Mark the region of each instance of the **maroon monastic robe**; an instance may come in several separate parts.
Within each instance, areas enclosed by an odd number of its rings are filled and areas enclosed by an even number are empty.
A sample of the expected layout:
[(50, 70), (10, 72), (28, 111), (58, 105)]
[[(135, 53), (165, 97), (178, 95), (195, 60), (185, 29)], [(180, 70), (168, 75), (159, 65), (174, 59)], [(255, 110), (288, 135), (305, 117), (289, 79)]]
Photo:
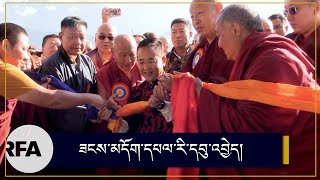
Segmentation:
[[(107, 97), (109, 97), (113, 94), (120, 92), (119, 96), (115, 99), (115, 103), (116, 102), (121, 106), (127, 104), (131, 92), (133, 87), (137, 86), (138, 82), (143, 80), (142, 76), (141, 76), (137, 67), (137, 64), (135, 64), (131, 71), (131, 80), (127, 77), (123, 71), (117, 66), (116, 62), (112, 59), (102, 68), (100, 70), (96, 75), (96, 79), (100, 81), (100, 82), (104, 87), (106, 91), (107, 95)], [(106, 132), (107, 130), (107, 123), (101, 123), (97, 128), (98, 131)]]
[[(103, 66), (95, 76), (105, 88), (107, 93), (107, 97), (109, 97), (113, 94), (120, 91), (119, 97), (114, 100), (121, 106), (125, 105), (128, 101), (133, 87), (137, 86), (139, 82), (143, 80), (143, 78), (140, 74), (136, 63), (131, 71), (131, 80), (127, 77), (123, 71), (118, 67), (113, 58), (108, 63)], [(132, 175), (139, 174), (140, 168), (98, 168), (96, 172), (101, 175)], [(97, 124), (95, 128), (96, 132), (110, 132), (107, 127), (108, 123), (103, 121), (102, 123)], [(106, 179), (113, 179), (111, 178), (103, 178)]]
[[(100, 56), (98, 52), (98, 48), (96, 48), (87, 53), (87, 55), (91, 58), (93, 63), (95, 66), (95, 67), (97, 70), (98, 72), (106, 63), (107, 65), (107, 61), (105, 64), (104, 62)], [(110, 58), (110, 59), (111, 60), (113, 57)]]
[[(315, 61), (315, 31), (308, 36), (309, 37), (304, 38), (302, 34), (298, 34), (295, 40), (296, 44), (303, 50), (307, 53), (309, 57), (313, 59), (314, 63)], [(316, 42), (317, 44), (317, 68), (317, 76), (320, 77), (320, 68), (319, 70), (320, 64), (319, 62), (320, 58), (320, 26), (318, 26), (316, 30), (317, 32)]]
[(224, 78), (229, 78), (230, 74), (233, 64), (233, 62), (228, 60), (223, 50), (223, 49), (218, 47), (218, 38), (215, 38), (211, 44), (209, 44), (206, 38), (203, 38), (199, 44), (193, 51), (190, 55), (186, 62), (184, 68), (183, 66), (182, 72), (190, 72), (193, 76), (198, 77), (203, 81), (207, 82), (211, 82), (210, 77), (217, 76), (226, 77)]
[[(265, 175), (289, 175), (302, 174), (312, 175), (315, 171), (314, 165), (315, 151), (315, 114), (296, 110), (277, 107), (250, 101), (242, 101), (223, 98), (202, 88), (199, 99), (199, 109), (200, 114), (199, 123), (200, 132), (205, 133), (261, 133), (268, 132), (281, 133), (290, 137), (290, 164), (280, 168), (267, 169), (265, 168), (256, 169), (250, 168), (243, 169), (229, 168), (205, 168), (200, 170), (201, 174), (218, 175), (252, 175), (256, 174)], [(314, 82), (313, 77), (314, 68), (306, 54), (293, 42), (280, 36), (274, 34), (258, 33), (252, 33), (247, 39), (243, 45), (236, 60), (230, 76), (229, 81), (252, 79), (268, 82), (283, 83), (295, 85), (299, 86), (314, 87)]]

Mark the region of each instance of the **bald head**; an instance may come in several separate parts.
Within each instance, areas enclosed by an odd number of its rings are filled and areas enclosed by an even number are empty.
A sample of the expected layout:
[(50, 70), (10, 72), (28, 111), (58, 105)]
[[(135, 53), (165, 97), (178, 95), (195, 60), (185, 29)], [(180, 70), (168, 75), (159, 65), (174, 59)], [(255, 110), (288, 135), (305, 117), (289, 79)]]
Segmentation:
[(130, 35), (126, 34), (121, 34), (117, 36), (116, 36), (114, 40), (114, 47), (115, 49), (119, 49), (119, 47), (128, 46), (132, 46), (136, 48), (136, 43), (134, 37)]
[(114, 40), (114, 59), (120, 69), (126, 73), (129, 73), (131, 70), (136, 60), (136, 53), (137, 49), (136, 42), (133, 36), (126, 34), (121, 34), (117, 36), (116, 36)]
[(264, 18), (261, 18), (262, 28), (263, 26), (263, 32), (271, 32), (272, 34), (273, 30), (273, 27), (272, 22)]
[(190, 14), (192, 21), (192, 25), (199, 35), (207, 39), (207, 40), (210, 44), (216, 37), (215, 32), (216, 20), (218, 14), (222, 8), (222, 4), (220, 3), (216, 3), (219, 1), (211, 0), (193, 0), (190, 6)]
[(111, 53), (111, 52), (113, 48), (113, 42), (114, 38), (116, 35), (116, 29), (109, 23), (102, 23), (98, 28), (96, 33), (95, 40), (96, 47), (97, 47), (100, 54), (106, 54)]
[(219, 15), (217, 19), (217, 23), (216, 30), (217, 34), (220, 38), (218, 44), (224, 51), (228, 59), (232, 60), (236, 60), (240, 51), (243, 46), (243, 44), (246, 40), (253, 32), (257, 31), (261, 32), (262, 30), (261, 20), (258, 14), (244, 5), (229, 5), (222, 10)]
[(256, 32), (254, 31), (262, 32), (263, 28), (262, 27), (261, 20), (259, 14), (255, 11), (249, 8), (248, 6), (244, 5), (240, 5), (236, 4), (238, 5), (230, 5), (221, 10), (217, 19), (217, 22), (218, 26), (225, 22), (230, 23), (236, 23), (238, 24), (249, 32)]
[(110, 32), (115, 36), (117, 34), (116, 32), (116, 28), (109, 23), (104, 23), (102, 24), (98, 27), (96, 34), (97, 33), (98, 35), (98, 33), (103, 32), (107, 32), (111, 33)]
[(217, 2), (219, 1), (213, 0), (192, 0), (191, 4), (190, 5), (190, 11), (191, 9), (191, 8), (195, 8), (203, 6), (208, 7), (213, 11), (217, 10), (215, 8), (216, 1)]

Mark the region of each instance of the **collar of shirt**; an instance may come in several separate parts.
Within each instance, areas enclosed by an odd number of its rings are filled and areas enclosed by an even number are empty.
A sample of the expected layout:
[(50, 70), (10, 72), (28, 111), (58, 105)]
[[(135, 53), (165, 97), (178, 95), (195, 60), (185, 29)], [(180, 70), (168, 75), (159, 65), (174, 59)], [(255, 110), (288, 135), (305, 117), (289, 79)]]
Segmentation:
[(187, 55), (191, 50), (191, 45), (189, 45), (187, 49), (183, 58), (177, 54), (175, 48), (173, 47), (172, 51), (173, 53), (179, 60), (184, 59), (185, 59)]

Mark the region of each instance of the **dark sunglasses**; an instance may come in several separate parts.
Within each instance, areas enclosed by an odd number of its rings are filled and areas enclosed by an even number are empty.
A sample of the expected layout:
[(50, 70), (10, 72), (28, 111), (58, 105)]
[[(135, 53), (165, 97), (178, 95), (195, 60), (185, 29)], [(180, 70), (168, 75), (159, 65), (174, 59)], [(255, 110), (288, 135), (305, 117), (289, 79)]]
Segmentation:
[(292, 16), (293, 15), (297, 14), (297, 7), (296, 6), (292, 6), (287, 9), (289, 10), (284, 10), (283, 12), (285, 17), (289, 16), (288, 15), (289, 12)]
[(110, 36), (102, 35), (98, 35), (98, 38), (101, 40), (105, 40), (103, 39), (108, 38), (108, 40), (113, 41), (114, 39), (114, 37)]

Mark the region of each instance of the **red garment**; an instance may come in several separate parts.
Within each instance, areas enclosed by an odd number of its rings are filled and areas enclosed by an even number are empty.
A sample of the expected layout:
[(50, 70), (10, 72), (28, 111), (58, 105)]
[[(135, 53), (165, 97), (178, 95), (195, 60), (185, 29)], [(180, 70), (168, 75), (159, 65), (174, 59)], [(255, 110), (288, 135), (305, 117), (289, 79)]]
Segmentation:
[(47, 131), (49, 130), (49, 126), (48, 122), (47, 113), (46, 115), (47, 110), (46, 108), (40, 107), (35, 105), (20, 101), (18, 101), (13, 113), (12, 118), (11, 127), (12, 125), (12, 130), (13, 130), (20, 126), (30, 124), (36, 125)]
[[(315, 61), (315, 31), (308, 36), (309, 37), (304, 38), (302, 34), (298, 34), (295, 40), (296, 44), (303, 50), (308, 54), (308, 56), (312, 58), (314, 63)], [(318, 26), (316, 30), (317, 30), (317, 35), (316, 39), (317, 47), (317, 58), (318, 62), (319, 62), (320, 58), (320, 26)], [(320, 63), (318, 63), (317, 62), (317, 76), (320, 77), (320, 71), (319, 66), (320, 68)]]
[[(159, 111), (155, 108), (148, 107), (144, 112), (140, 114), (136, 114), (126, 118), (129, 121), (130, 133), (171, 133), (172, 131), (173, 126), (172, 122), (167, 122), (161, 112)], [(156, 85), (158, 85), (158, 80), (156, 80), (152, 82), (145, 81), (140, 84), (133, 89), (132, 94), (130, 100), (130, 104), (131, 102), (144, 101), (148, 101), (153, 93), (153, 90)]]
[[(272, 132), (281, 133), (290, 137), (290, 164), (286, 165), (282, 168), (245, 168), (241, 169), (231, 168), (208, 168), (200, 169), (204, 174), (215, 175), (252, 175), (256, 174), (265, 175), (289, 175), (287, 174), (310, 175), (314, 174), (315, 134), (315, 114), (296, 110), (277, 107), (250, 101), (241, 101), (223, 98), (216, 95), (206, 90), (202, 89), (199, 99), (199, 124), (200, 132), (205, 133), (257, 133)], [(283, 37), (274, 34), (260, 33), (252, 33), (247, 39), (243, 45), (235, 62), (229, 81), (252, 79), (268, 82), (283, 83), (295, 85), (299, 86), (314, 87), (313, 73), (314, 69), (307, 56), (294, 42)]]
[[(97, 70), (98, 72), (105, 64), (109, 63), (108, 62), (104, 64), (104, 62), (101, 58), (98, 52), (98, 48), (96, 48), (94, 49), (87, 53), (87, 54), (91, 59)], [(112, 56), (111, 56), (110, 60), (114, 57)]]
[[(131, 92), (133, 87), (134, 87), (139, 83), (137, 82), (142, 80), (142, 77), (139, 72), (136, 63), (134, 66), (131, 71), (131, 80), (127, 77), (123, 71), (119, 68), (114, 60), (110, 60), (95, 76), (97, 80), (99, 80), (106, 90), (107, 94), (107, 97), (109, 97), (118, 90), (122, 92), (121, 93), (117, 99), (115, 99), (115, 103), (116, 102), (121, 106), (127, 104)], [(107, 127), (108, 123), (106, 122), (102, 122), (104, 123), (100, 123), (96, 126), (96, 130), (99, 132), (108, 132), (108, 128)]]
[[(173, 129), (173, 133), (198, 133), (197, 111), (198, 101), (195, 92), (195, 83), (194, 79), (189, 77), (186, 73), (182, 78), (173, 79), (171, 95), (171, 106), (174, 126)], [(199, 168), (177, 168), (168, 168), (167, 173), (168, 176), (191, 175), (199, 175)], [(184, 179), (182, 178), (168, 178), (166, 179)], [(190, 179), (199, 179), (197, 178), (187, 178)]]
[[(0, 163), (1, 165), (1, 160), (3, 160), (4, 155), (5, 151), (4, 147), (5, 145), (4, 141), (8, 136), (11, 129), (11, 119), (13, 111), (16, 105), (17, 101), (16, 99), (6, 100), (4, 97), (0, 96), (0, 146)], [(6, 114), (5, 111), (5, 105), (6, 107)]]
[(142, 76), (140, 74), (138, 69), (137, 64), (135, 64), (131, 71), (131, 80), (127, 77), (123, 71), (117, 66), (116, 62), (113, 59), (108, 63), (95, 75), (96, 79), (100, 81), (106, 90), (107, 94), (107, 97), (109, 97), (113, 94), (112, 91), (115, 90), (117, 84), (128, 90), (125, 95), (121, 98), (114, 100), (121, 106), (127, 104), (128, 99), (130, 95), (130, 93), (133, 87), (137, 86), (138, 82), (143, 80)]
[[(121, 90), (122, 92), (119, 99), (114, 100), (121, 106), (127, 104), (129, 97), (133, 87), (137, 86), (138, 82), (144, 80), (140, 74), (136, 64), (134, 66), (131, 71), (131, 80), (127, 77), (123, 71), (118, 67), (115, 61), (112, 58), (108, 63), (103, 66), (96, 75), (96, 79), (100, 81), (106, 90), (107, 94), (107, 97), (111, 96), (117, 89)], [(134, 175), (139, 174), (140, 168), (98, 168), (96, 173), (100, 175)], [(103, 122), (98, 124), (97, 124), (95, 128), (96, 132), (112, 132), (108, 130), (108, 122)], [(103, 178), (106, 179), (113, 179), (111, 178)]]
[[(233, 65), (233, 61), (228, 60), (223, 50), (223, 49), (218, 47), (218, 38), (215, 38), (213, 42), (209, 44), (206, 38), (203, 38), (199, 44), (193, 51), (190, 55), (186, 62), (184, 68), (183, 66), (182, 72), (190, 72), (193, 76), (198, 77), (203, 81), (207, 82), (211, 82), (210, 77), (215, 76), (220, 76), (225, 78), (229, 78), (231, 70)], [(197, 61), (198, 59), (198, 63), (194, 63)]]

